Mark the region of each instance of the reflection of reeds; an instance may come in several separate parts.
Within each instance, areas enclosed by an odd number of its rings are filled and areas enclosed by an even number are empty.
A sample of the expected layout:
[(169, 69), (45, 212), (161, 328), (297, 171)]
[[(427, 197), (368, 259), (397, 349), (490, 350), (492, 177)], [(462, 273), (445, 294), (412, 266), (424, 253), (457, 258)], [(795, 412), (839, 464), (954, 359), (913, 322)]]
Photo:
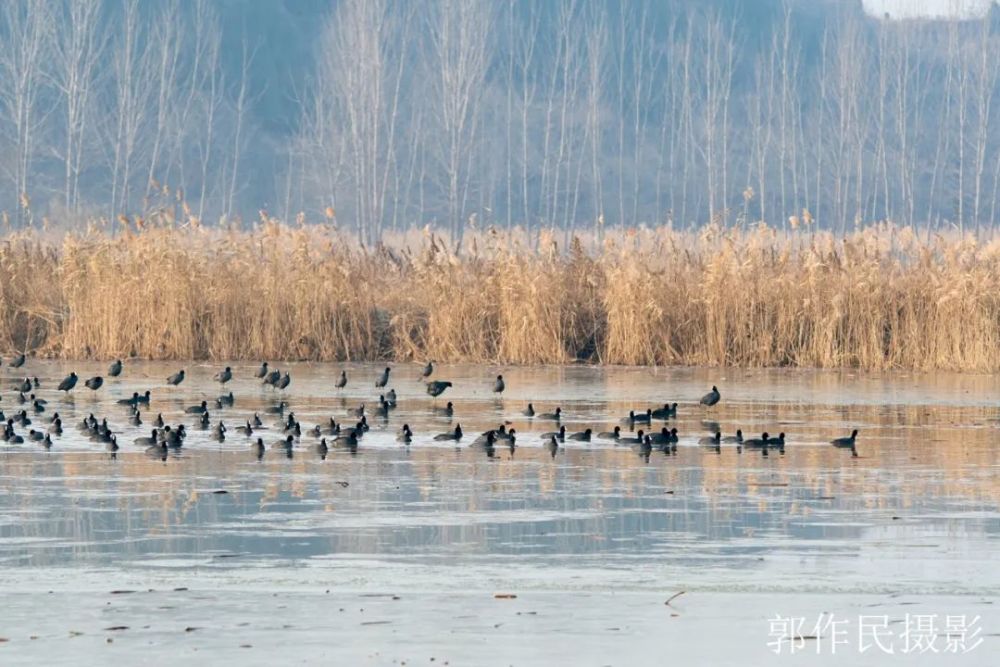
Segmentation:
[(911, 229), (882, 225), (861, 229), (842, 239), (817, 231), (781, 233), (766, 227), (729, 231), (710, 226), (696, 233), (663, 228), (606, 232), (600, 245), (586, 235), (561, 248), (555, 236), (470, 232), (458, 247), (429, 234), (399, 235), (377, 249), (362, 248), (327, 226), (287, 226), (268, 219), (249, 231), (145, 223), (115, 235), (95, 230), (57, 240), (33, 233), (9, 236), (0, 246), (0, 347), (56, 356), (248, 359), (424, 359), (521, 363), (566, 363), (577, 359), (612, 364), (682, 364), (1000, 370), (1000, 241), (982, 242), (956, 236), (924, 239)]

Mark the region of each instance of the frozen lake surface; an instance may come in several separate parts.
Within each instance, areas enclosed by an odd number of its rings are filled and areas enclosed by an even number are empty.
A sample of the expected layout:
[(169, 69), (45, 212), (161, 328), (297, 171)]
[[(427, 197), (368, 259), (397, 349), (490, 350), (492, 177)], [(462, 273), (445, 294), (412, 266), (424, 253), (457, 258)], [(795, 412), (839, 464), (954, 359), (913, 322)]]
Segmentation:
[[(1, 407), (8, 417), (23, 406), (38, 429), (57, 411), (67, 429), (48, 452), (36, 443), (0, 444), (0, 578), (5, 604), (0, 623), (0, 664), (172, 664), (187, 658), (215, 665), (334, 664), (480, 665), (845, 664), (993, 665), (1000, 640), (1000, 512), (1000, 377), (967, 375), (681, 369), (439, 367), (434, 376), (455, 384), (436, 400), (422, 390), (419, 365), (393, 365), (392, 381), (400, 401), (387, 420), (374, 416), (355, 456), (334, 447), (324, 461), (312, 449), (316, 440), (304, 435), (291, 456), (269, 446), (281, 438), (275, 415), (265, 416), (267, 453), (261, 462), (251, 455), (248, 439), (233, 431), (219, 444), (183, 408), (222, 394), (211, 378), (218, 366), (187, 366), (188, 378), (178, 387), (166, 387), (165, 378), (181, 366), (133, 362), (95, 393), (82, 384), (106, 365), (32, 361), (17, 371), (4, 366)], [(261, 386), (251, 365), (234, 366), (235, 405), (210, 413), (232, 428), (284, 397), (304, 427), (346, 418), (348, 408), (377, 405), (376, 366), (288, 364), (293, 382), (285, 392)], [(654, 451), (648, 462), (613, 441), (568, 442), (552, 458), (539, 435), (556, 424), (521, 415), (529, 400), (540, 413), (561, 406), (568, 430), (609, 431), (627, 412), (679, 401), (677, 455)], [(190, 429), (185, 446), (162, 462), (131, 442), (147, 433), (156, 414)], [(787, 433), (786, 453), (700, 446), (714, 425), (729, 434)], [(114, 459), (75, 427), (89, 413), (107, 417), (122, 446)], [(517, 449), (498, 447), (493, 459), (469, 444), (476, 434), (506, 421), (518, 431)], [(39, 377), (47, 411), (34, 415), (10, 387), (18, 373)], [(153, 396), (142, 426), (129, 426), (127, 410), (114, 402), (148, 388)], [(867, 626), (884, 617), (883, 645), (861, 652)], [(858, 457), (827, 442), (859, 428)], [(706, 410), (696, 401), (714, 383), (723, 391), (721, 404)], [(467, 435), (458, 445), (431, 439), (459, 422)], [(54, 388), (71, 369), (82, 378), (67, 399)], [(417, 433), (409, 447), (395, 442), (404, 421)], [(509, 388), (500, 401), (489, 390), (501, 371)], [(332, 386), (342, 367), (351, 379), (344, 391)], [(449, 401), (456, 406), (451, 420), (432, 411)]]

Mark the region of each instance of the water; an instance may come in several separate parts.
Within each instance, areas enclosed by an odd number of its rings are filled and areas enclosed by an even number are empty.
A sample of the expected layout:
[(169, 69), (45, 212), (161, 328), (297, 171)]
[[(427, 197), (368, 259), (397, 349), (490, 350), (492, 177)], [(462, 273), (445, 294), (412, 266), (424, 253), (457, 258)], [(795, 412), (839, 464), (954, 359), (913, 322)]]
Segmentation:
[[(336, 448), (322, 461), (305, 436), (290, 459), (274, 448), (258, 463), (235, 430), (219, 444), (182, 409), (222, 393), (210, 379), (218, 367), (190, 366), (183, 385), (167, 388), (163, 380), (179, 366), (135, 363), (94, 395), (81, 384), (105, 366), (30, 361), (26, 371), (41, 378), (48, 409), (31, 428), (58, 410), (67, 429), (48, 453), (35, 444), (0, 444), (0, 574), (6, 612), (0, 621), (1, 664), (106, 662), (166, 664), (186, 655), (218, 664), (509, 664), (646, 665), (672, 661), (740, 665), (771, 662), (770, 618), (805, 618), (804, 637), (824, 612), (849, 621), (850, 642), (831, 654), (832, 626), (822, 627), (803, 649), (811, 662), (883, 665), (890, 657), (879, 650), (858, 653), (858, 615), (885, 615), (896, 636), (896, 660), (911, 664), (991, 664), (1000, 631), (997, 539), (1000, 534), (998, 449), (1000, 379), (989, 376), (670, 369), (440, 367), (435, 376), (456, 384), (437, 400), (423, 394), (417, 365), (393, 366), (399, 406), (387, 421), (374, 417), (356, 456)], [(348, 389), (332, 388), (341, 366), (290, 364), (293, 382), (285, 394), (258, 385), (250, 365), (234, 367), (236, 406), (210, 412), (233, 427), (284, 397), (304, 426), (345, 417), (348, 407), (376, 404), (375, 367), (348, 365)], [(552, 459), (538, 434), (555, 426), (520, 415), (529, 400), (540, 413), (561, 405), (569, 430), (609, 431), (627, 411), (679, 401), (677, 456), (653, 452), (648, 462), (613, 442), (568, 443)], [(979, 617), (981, 646), (965, 654), (899, 652), (907, 616), (937, 614), (936, 641), (945, 646), (944, 616)], [(156, 412), (191, 429), (184, 448), (161, 462), (130, 442), (147, 432)], [(699, 447), (713, 421), (728, 433), (787, 432), (786, 453)], [(108, 417), (122, 447), (114, 459), (74, 427), (87, 412)], [(519, 434), (516, 451), (499, 446), (493, 459), (467, 444), (476, 433), (508, 420)], [(116, 400), (149, 388), (154, 399), (141, 427), (131, 427)], [(18, 408), (12, 370), (4, 367), (2, 406), (8, 416)], [(857, 459), (827, 442), (860, 428)], [(73, 368), (82, 380), (68, 399), (55, 395), (54, 386)], [(459, 422), (468, 435), (460, 446), (430, 439)], [(714, 383), (724, 392), (721, 404), (707, 411), (696, 399)], [(406, 421), (417, 434), (409, 448), (395, 442), (395, 432)], [(503, 372), (509, 390), (500, 401), (489, 392), (496, 373)], [(450, 399), (456, 406), (452, 420), (432, 412)], [(262, 433), (268, 446), (281, 437), (274, 427)]]

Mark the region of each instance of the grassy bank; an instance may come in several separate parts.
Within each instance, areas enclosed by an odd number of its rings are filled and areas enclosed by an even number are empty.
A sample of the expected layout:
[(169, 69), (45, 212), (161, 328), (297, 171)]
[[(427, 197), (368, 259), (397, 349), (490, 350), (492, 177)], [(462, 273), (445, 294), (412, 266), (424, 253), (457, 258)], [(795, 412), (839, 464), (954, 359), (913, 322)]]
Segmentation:
[(696, 234), (660, 229), (607, 232), (602, 239), (473, 232), (457, 248), (426, 232), (389, 239), (382, 249), (363, 249), (350, 237), (323, 226), (289, 226), (267, 221), (249, 231), (129, 225), (113, 235), (94, 227), (84, 234), (57, 237), (41, 233), (8, 235), (0, 246), (0, 348), (66, 358), (136, 356), (147, 358), (361, 360), (380, 359), (534, 363), (683, 364), (931, 369), (1000, 370), (1000, 241), (925, 235), (886, 225), (863, 228), (842, 239), (820, 232), (780, 233), (765, 227), (725, 231), (709, 227)]

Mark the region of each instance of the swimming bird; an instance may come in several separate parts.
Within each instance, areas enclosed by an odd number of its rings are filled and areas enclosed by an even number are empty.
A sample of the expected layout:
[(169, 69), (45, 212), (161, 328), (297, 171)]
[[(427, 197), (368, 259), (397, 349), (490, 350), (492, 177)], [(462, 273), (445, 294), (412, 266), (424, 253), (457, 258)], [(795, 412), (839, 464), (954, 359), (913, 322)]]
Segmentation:
[(397, 395), (395, 389), (390, 389), (385, 397), (385, 401), (390, 408), (397, 408)]
[[(92, 413), (83, 419), (78, 425), (78, 429), (82, 432), (87, 432), (92, 426), (96, 424), (96, 419)], [(13, 420), (7, 420), (9, 424)]]
[(279, 390), (283, 390), (287, 388), (291, 381), (290, 374), (286, 371), (280, 379), (275, 385)]
[(159, 432), (157, 428), (152, 428), (150, 437), (144, 436), (134, 439), (134, 444), (141, 446), (145, 446), (154, 445), (159, 442), (158, 434)]
[(139, 395), (136, 399), (136, 404), (138, 405), (140, 404), (149, 405), (151, 396), (150, 390), (146, 390), (144, 393)]
[(37, 399), (32, 401), (32, 406), (33, 410), (37, 415), (45, 411), (45, 405)]
[(493, 431), (488, 431), (475, 441), (473, 442), (471, 446), (479, 447), (483, 448), (488, 458), (493, 458), (495, 454), (495, 449), (496, 437)]
[(40, 441), (44, 439), (45, 435), (44, 432), (36, 431), (32, 428), (29, 432), (29, 440), (34, 441)]
[(137, 409), (131, 416), (129, 422), (130, 420), (130, 425), (134, 426), (138, 426), (142, 425), (141, 414)]
[(226, 395), (220, 395), (216, 400), (216, 407), (220, 409), (224, 407), (230, 407), (234, 405), (235, 400), (232, 390)]
[(48, 428), (48, 431), (58, 436), (62, 435), (63, 431), (61, 419), (57, 417), (50, 425)]
[(77, 383), (78, 377), (75, 372), (72, 372), (62, 380), (58, 386), (58, 390), (63, 391), (67, 393), (73, 389)]
[(328, 425), (322, 429), (322, 433), (326, 435), (339, 435), (341, 431), (341, 426), (337, 423), (333, 417), (330, 417)]
[(224, 385), (232, 379), (232, 371), (231, 367), (227, 366), (221, 371), (220, 371), (213, 376), (213, 379), (223, 385)]
[(552, 438), (556, 438), (561, 442), (565, 440), (566, 434), (566, 429), (565, 425), (560, 425), (559, 430), (555, 432), (551, 432), (543, 433), (541, 437), (544, 439)]
[(354, 429), (339, 437), (334, 441), (334, 445), (338, 447), (345, 447), (352, 455), (357, 453), (359, 441), (359, 429)]
[(411, 443), (413, 435), (409, 425), (404, 423), (403, 427), (397, 435), (396, 440), (402, 443)]
[(440, 414), (448, 417), (452, 417), (454, 413), (454, 408), (453, 403), (449, 401), (446, 406), (442, 408), (438, 407), (433, 408), (433, 410), (436, 414)]
[(184, 381), (185, 377), (185, 372), (183, 368), (181, 370), (167, 378), (167, 383), (174, 386), (178, 385)]
[(207, 412), (207, 402), (203, 400), (199, 405), (186, 407), (184, 411), (187, 414), (203, 414)]
[(651, 423), (652, 417), (652, 409), (647, 409), (646, 413), (637, 413), (631, 410), (627, 417), (623, 419), (623, 423)]
[(265, 453), (265, 447), (262, 438), (258, 437), (256, 441), (251, 446), (251, 451), (258, 461), (262, 459)]
[(502, 395), (505, 389), (505, 383), (502, 374), (497, 376), (493, 386), (493, 392), (497, 393)]
[(632, 449), (648, 464), (652, 449), (652, 439), (647, 435), (639, 442), (633, 445), (632, 444)]
[(268, 362), (264, 361), (258, 370), (255, 374), (255, 378), (259, 379), (267, 376), (268, 372)]
[(120, 359), (116, 359), (115, 361), (110, 364), (108, 370), (107, 375), (110, 377), (117, 377), (121, 374), (123, 367), (122, 361)]
[(335, 388), (342, 389), (347, 385), (347, 378), (346, 371), (342, 370), (340, 377), (335, 384)]
[(590, 442), (592, 434), (592, 429), (588, 428), (583, 431), (574, 433), (568, 436), (569, 439), (576, 441), (581, 441)]
[(785, 442), (785, 433), (781, 432), (777, 438), (769, 438), (767, 444), (770, 446), (777, 446), (780, 451), (784, 452)]
[(708, 436), (700, 438), (699, 443), (700, 445), (713, 446), (717, 446), (721, 444), (721, 440), (722, 436), (718, 430), (714, 436)]
[(379, 403), (375, 410), (375, 415), (380, 417), (387, 418), (390, 411), (391, 407), (388, 402), (383, 395), (379, 395)]
[(536, 414), (535, 416), (539, 419), (552, 420), (559, 421), (561, 418), (561, 407), (556, 407), (554, 412), (548, 413)]
[(174, 448), (179, 448), (183, 446), (183, 441), (186, 436), (185, 426), (182, 424), (175, 429), (171, 430), (167, 427), (165, 428), (166, 432), (166, 442), (169, 447)]
[(236, 427), (236, 431), (249, 438), (253, 433), (253, 428), (251, 425), (249, 420), (247, 420), (245, 425)]
[(546, 449), (550, 454), (553, 459), (554, 459), (560, 447), (555, 436), (549, 438), (545, 445)]
[(137, 392), (133, 392), (132, 398), (123, 399), (119, 399), (115, 404), (134, 407), (138, 401), (139, 395)]
[(656, 433), (649, 436), (652, 442), (656, 444), (670, 444), (676, 440), (676, 427), (672, 432), (664, 426), (659, 433)]
[(263, 423), (258, 414), (259, 413), (254, 413), (253, 426), (256, 428), (264, 428)]
[(502, 424), (500, 428), (493, 432), (498, 442), (499, 441), (504, 441), (513, 442), (516, 435), (516, 430), (512, 428), (506, 431), (505, 428)]
[(768, 444), (769, 436), (768, 432), (764, 432), (760, 438), (753, 438), (744, 440), (742, 444), (747, 447), (760, 448), (766, 448)]
[(149, 446), (144, 450), (147, 455), (157, 457), (164, 461), (166, 460), (168, 453), (168, 449), (167, 445), (164, 441), (163, 443), (154, 444)]
[(602, 439), (614, 440), (615, 441), (619, 440), (621, 436), (621, 431), (620, 426), (615, 426), (612, 432), (602, 432), (598, 434), (598, 437)]
[(11, 368), (19, 368), (24, 365), (26, 359), (26, 355), (22, 353), (12, 358), (9, 364)]
[(426, 391), (430, 396), (435, 397), (440, 395), (448, 388), (452, 386), (452, 383), (448, 381), (428, 381), (426, 387)]
[(856, 443), (856, 439), (859, 432), (856, 428), (849, 437), (843, 437), (832, 440), (831, 444), (837, 447), (848, 448), (854, 448)]
[(281, 378), (281, 372), (278, 370), (274, 370), (269, 372), (265, 375), (263, 379), (263, 383), (268, 385), (275, 386)]
[(432, 374), (434, 370), (434, 364), (433, 360), (429, 360), (426, 364), (422, 371), (421, 378), (427, 378)]
[(207, 410), (206, 412), (202, 413), (198, 425), (200, 429), (204, 430), (208, 428), (210, 424), (210, 414)]
[(677, 416), (677, 404), (676, 402), (672, 404), (664, 404), (663, 408), (657, 409), (652, 411), (652, 417), (659, 419), (665, 419)]
[(489, 440), (495, 441), (501, 437), (507, 438), (508, 437), (505, 425), (501, 425), (496, 429), (491, 429), (483, 432), (472, 442), (470, 446), (485, 446)]
[(743, 435), (741, 429), (737, 429), (735, 436), (727, 436), (722, 438), (721, 442), (731, 444), (742, 444), (743, 440)]
[(22, 392), (30, 392), (33, 386), (32, 382), (29, 378), (25, 378), (16, 384), (15, 384), (13, 388), (18, 391)]
[(508, 444), (508, 448), (512, 458), (516, 449), (516, 437), (513, 428), (509, 433), (506, 440)]
[(535, 417), (535, 410), (532, 404), (533, 403), (529, 403), (526, 409), (521, 413), (526, 416), (531, 417)]
[(721, 400), (721, 395), (717, 387), (713, 385), (712, 390), (700, 399), (700, 404), (711, 407), (717, 404)]
[(90, 439), (99, 442), (109, 442), (113, 435), (111, 430), (104, 419), (95, 431), (90, 435)]
[(281, 401), (277, 406), (269, 406), (263, 411), (267, 414), (283, 414), (287, 404), (285, 401)]
[(375, 388), (382, 388), (386, 386), (388, 382), (390, 374), (390, 368), (386, 366), (381, 375), (377, 377), (375, 384)]
[(104, 381), (102, 376), (95, 376), (90, 378), (85, 382), (85, 386), (90, 389), (94, 391), (98, 390), (102, 386)]
[(315, 446), (315, 452), (320, 456), (321, 460), (325, 460), (327, 456), (328, 452), (328, 447), (326, 439), (322, 438)]
[[(110, 441), (105, 444), (105, 450), (114, 455), (119, 449), (116, 436), (112, 435)], [(45, 444), (46, 448), (50, 448), (52, 443), (48, 439), (42, 444)]]
[(434, 441), (448, 441), (452, 440), (457, 441), (461, 440), (463, 433), (460, 424), (455, 427), (454, 431), (438, 434), (434, 436)]
[(641, 444), (645, 435), (644, 431), (640, 429), (637, 432), (635, 437), (619, 437), (618, 442), (622, 444)]
[(164, 421), (162, 415), (163, 414), (158, 414), (156, 419), (154, 421), (154, 426), (161, 428), (165, 427), (164, 426)]

